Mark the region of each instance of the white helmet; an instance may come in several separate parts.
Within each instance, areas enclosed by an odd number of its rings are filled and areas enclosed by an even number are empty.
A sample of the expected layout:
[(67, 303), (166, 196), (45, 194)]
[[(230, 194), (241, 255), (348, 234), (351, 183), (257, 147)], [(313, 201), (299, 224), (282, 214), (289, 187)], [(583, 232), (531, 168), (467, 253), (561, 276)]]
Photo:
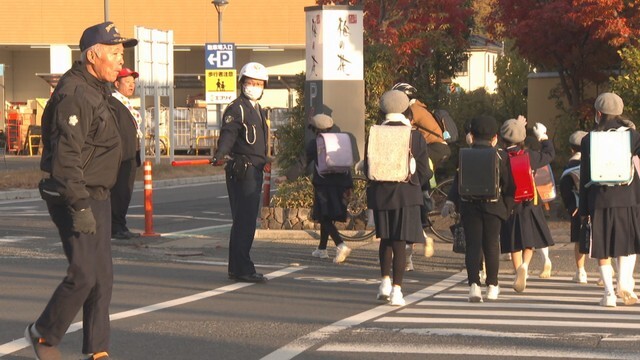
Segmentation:
[(239, 74), (239, 79), (242, 83), (242, 78), (246, 76), (247, 77), (259, 80), (265, 81), (265, 86), (269, 78), (267, 70), (262, 64), (255, 62), (249, 62), (242, 67)]

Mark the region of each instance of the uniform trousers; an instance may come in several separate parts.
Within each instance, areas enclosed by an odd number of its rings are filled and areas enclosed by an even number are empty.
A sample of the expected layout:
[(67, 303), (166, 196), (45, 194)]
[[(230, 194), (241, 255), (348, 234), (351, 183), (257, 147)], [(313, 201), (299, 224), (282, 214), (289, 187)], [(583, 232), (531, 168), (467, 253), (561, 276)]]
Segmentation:
[(109, 350), (110, 337), (109, 306), (112, 294), (113, 276), (110, 229), (110, 199), (100, 200), (88, 199), (96, 222), (96, 235), (72, 232), (73, 221), (69, 209), (66, 205), (58, 205), (47, 202), (48, 210), (52, 220), (58, 229), (64, 252), (68, 261), (67, 275), (57, 287), (47, 305), (35, 324), (37, 330), (52, 346), (59, 344), (70, 325), (82, 307), (83, 313), (83, 353), (91, 353)]
[(263, 179), (263, 173), (254, 166), (249, 166), (246, 172), (244, 179), (238, 179), (233, 176), (230, 169), (226, 169), (226, 181), (233, 221), (230, 234), (228, 273), (238, 276), (250, 275), (256, 272), (254, 264), (250, 257), (250, 252), (255, 234), (257, 217), (259, 212)]
[(468, 277), (468, 285), (475, 284), (481, 285), (479, 274), (482, 264), (483, 254), (486, 267), (486, 285), (498, 285), (498, 278), (500, 247), (499, 238), (502, 221), (498, 216), (482, 211), (473, 204), (469, 204), (461, 209), (463, 225), (466, 243), (465, 261)]
[(137, 165), (137, 160), (134, 158), (122, 161), (120, 166), (115, 184), (111, 190), (111, 233), (124, 232), (129, 230), (126, 224), (126, 217), (131, 200), (134, 187)]

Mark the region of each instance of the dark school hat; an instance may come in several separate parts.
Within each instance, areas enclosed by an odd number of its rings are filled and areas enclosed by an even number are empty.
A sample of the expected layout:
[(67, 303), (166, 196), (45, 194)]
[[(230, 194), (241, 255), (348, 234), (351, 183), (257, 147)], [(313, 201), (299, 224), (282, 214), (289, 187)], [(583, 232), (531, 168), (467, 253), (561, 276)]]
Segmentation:
[(81, 51), (84, 51), (94, 45), (99, 44), (113, 45), (122, 43), (124, 47), (132, 47), (137, 45), (138, 41), (137, 39), (129, 38), (125, 38), (121, 36), (118, 30), (113, 22), (108, 21), (106, 22), (91, 26), (84, 30), (79, 43)]

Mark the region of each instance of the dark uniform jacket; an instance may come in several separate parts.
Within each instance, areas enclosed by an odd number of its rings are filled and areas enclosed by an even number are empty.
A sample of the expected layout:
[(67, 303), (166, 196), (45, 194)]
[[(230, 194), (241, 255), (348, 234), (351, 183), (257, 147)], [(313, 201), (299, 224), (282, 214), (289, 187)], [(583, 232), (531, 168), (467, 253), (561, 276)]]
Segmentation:
[[(416, 172), (411, 176), (410, 181), (405, 183), (399, 182), (384, 182), (372, 181), (367, 189), (367, 201), (369, 209), (380, 210), (389, 210), (398, 209), (409, 206), (419, 206), (423, 205), (422, 185), (427, 184), (433, 173), (428, 164), (428, 155), (427, 144), (421, 134), (416, 130), (411, 130), (411, 150), (416, 162)], [(399, 122), (391, 121), (386, 126), (407, 126)]]
[(228, 105), (222, 117), (223, 121), (215, 157), (220, 160), (226, 155), (233, 157), (238, 154), (246, 155), (257, 169), (262, 171), (267, 161), (267, 148), (268, 130), (266, 122), (266, 114), (258, 104), (259, 111), (255, 109), (248, 98), (242, 94)]
[(122, 161), (130, 160), (136, 158), (138, 147), (137, 128), (135, 124), (135, 119), (128, 108), (119, 100), (111, 95), (108, 100), (113, 109), (118, 124), (122, 145)]
[[(595, 209), (622, 207), (635, 207), (640, 206), (640, 178), (635, 170), (633, 181), (628, 186), (611, 186), (593, 185), (585, 187), (586, 184), (591, 181), (590, 174), (591, 132), (583, 138), (581, 145), (581, 164), (580, 179), (579, 214), (585, 216), (593, 214)], [(635, 155), (640, 155), (640, 135), (634, 130), (630, 130), (631, 136), (631, 152)], [(606, 130), (620, 127), (622, 125), (613, 119), (601, 125), (602, 130)], [(607, 152), (607, 149), (599, 149), (599, 151)]]
[(43, 152), (40, 166), (42, 170), (50, 174), (57, 184), (65, 202), (77, 210), (89, 207), (88, 197), (98, 200), (108, 199), (109, 189), (115, 184), (121, 156), (121, 143), (116, 120), (107, 100), (112, 95), (108, 84), (100, 81), (89, 73), (83, 64), (76, 62), (71, 69), (62, 76), (43, 112), (42, 122)]
[[(570, 217), (578, 207), (575, 194), (576, 189), (575, 185), (576, 185), (571, 175), (568, 174), (560, 178), (559, 187), (559, 191), (564, 205)], [(579, 156), (577, 159), (572, 157), (569, 161), (564, 169), (564, 171), (581, 165)], [(579, 152), (578, 154), (581, 156)]]
[[(511, 174), (511, 170), (507, 153), (501, 149), (497, 149), (499, 157), (500, 193), (500, 197), (497, 202), (475, 201), (462, 201), (459, 195), (459, 185), (458, 172), (455, 176), (447, 198), (449, 200), (453, 202), (463, 215), (467, 211), (472, 209), (485, 213), (491, 214), (496, 216), (505, 221), (512, 211), (514, 204), (513, 197), (515, 190), (515, 186)], [(477, 141), (471, 146), (474, 148), (485, 148), (492, 147), (488, 142), (475, 140)]]

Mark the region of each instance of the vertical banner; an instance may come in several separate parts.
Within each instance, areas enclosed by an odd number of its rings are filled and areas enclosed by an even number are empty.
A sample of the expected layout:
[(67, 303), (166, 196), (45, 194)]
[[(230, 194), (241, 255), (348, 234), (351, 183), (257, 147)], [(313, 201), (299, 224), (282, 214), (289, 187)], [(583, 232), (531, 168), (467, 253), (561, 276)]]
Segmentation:
[(363, 12), (359, 7), (336, 6), (323, 6), (307, 8), (306, 17), (307, 28), (306, 37), (306, 80), (362, 80), (364, 64), (363, 59)]
[[(355, 158), (363, 156), (365, 124), (364, 82), (363, 31), (363, 8), (359, 6), (336, 5), (338, 6), (317, 6), (305, 8), (306, 32), (306, 49), (305, 116), (307, 123), (312, 116), (322, 113), (332, 117), (337, 131), (352, 133), (356, 140), (358, 153)], [(305, 137), (308, 141), (314, 135), (308, 130)]]

